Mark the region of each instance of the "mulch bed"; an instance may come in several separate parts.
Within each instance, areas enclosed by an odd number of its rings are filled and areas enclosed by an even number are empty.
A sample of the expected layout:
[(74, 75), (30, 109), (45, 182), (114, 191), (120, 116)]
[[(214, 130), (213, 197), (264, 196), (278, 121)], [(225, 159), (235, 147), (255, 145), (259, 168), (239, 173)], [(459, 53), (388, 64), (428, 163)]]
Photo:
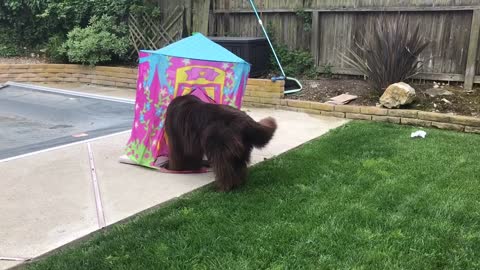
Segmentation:
[(0, 64), (41, 64), (48, 63), (45, 58), (29, 57), (0, 57)]
[[(411, 86), (415, 88), (417, 96), (415, 102), (405, 107), (407, 109), (416, 109), (426, 111), (472, 116), (480, 116), (480, 88), (478, 85), (474, 91), (465, 91), (460, 84), (456, 85), (443, 85), (439, 87), (454, 93), (453, 95), (432, 97), (425, 93), (426, 90), (433, 88), (433, 82), (429, 82), (420, 84), (411, 82)], [(380, 94), (375, 92), (373, 88), (364, 80), (358, 79), (322, 78), (317, 80), (301, 80), (304, 88), (300, 93), (288, 95), (287, 98), (292, 99), (325, 102), (331, 98), (343, 94), (357, 95), (359, 98), (348, 104), (354, 105), (373, 106), (377, 106)]]

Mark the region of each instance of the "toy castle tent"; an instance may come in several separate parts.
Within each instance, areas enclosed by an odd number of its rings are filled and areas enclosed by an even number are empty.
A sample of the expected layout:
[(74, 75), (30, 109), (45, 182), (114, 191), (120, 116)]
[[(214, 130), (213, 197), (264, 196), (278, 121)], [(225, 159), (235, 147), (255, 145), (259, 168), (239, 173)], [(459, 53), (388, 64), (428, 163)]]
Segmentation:
[(166, 109), (173, 98), (184, 95), (193, 94), (205, 101), (229, 105), (240, 109), (250, 69), (250, 64), (216, 43), (201, 34), (195, 34), (155, 51), (146, 50), (139, 53), (139, 61), (134, 121), (130, 138), (127, 145), (126, 154), (129, 163), (150, 167), (155, 167), (155, 161), (160, 157), (168, 157), (168, 147), (165, 136), (164, 125)]

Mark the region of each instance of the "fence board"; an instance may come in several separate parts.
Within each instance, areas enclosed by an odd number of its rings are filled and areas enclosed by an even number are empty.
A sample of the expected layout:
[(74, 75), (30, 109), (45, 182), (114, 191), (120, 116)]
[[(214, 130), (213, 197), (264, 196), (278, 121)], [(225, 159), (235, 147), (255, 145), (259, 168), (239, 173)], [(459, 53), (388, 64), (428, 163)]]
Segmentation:
[[(423, 53), (420, 58), (425, 61), (424, 72), (433, 73), (444, 73), (463, 74), (466, 64), (466, 53), (468, 49), (469, 27), (461, 27), (471, 21), (471, 12), (462, 11), (453, 13), (446, 12), (436, 13), (417, 13), (408, 15), (409, 22), (412, 29), (416, 24), (420, 24), (420, 32), (426, 40), (431, 41), (430, 45)], [(325, 54), (320, 59), (319, 65), (327, 59), (335, 66), (345, 67), (343, 62), (338, 58), (338, 53), (334, 53), (334, 48), (341, 53), (346, 53), (345, 49), (353, 45), (353, 40), (360, 37), (367, 29), (371, 29), (373, 23), (380, 14), (374, 13), (358, 15), (344, 14), (326, 14), (323, 24), (327, 26), (322, 30), (332, 32), (329, 26), (334, 25), (334, 28), (339, 28), (343, 31), (349, 31), (353, 25), (353, 35), (348, 35), (340, 37), (340, 41), (333, 44), (328, 44), (331, 37), (325, 39), (323, 44), (330, 46), (330, 50), (324, 51)], [(351, 21), (344, 24), (337, 21), (331, 21), (330, 17), (350, 17)], [(392, 14), (386, 14), (385, 16), (395, 16)]]
[[(454, 6), (478, 6), (479, 4), (478, 0), (405, 0), (401, 1), (397, 0), (254, 0), (255, 4), (260, 8), (279, 9), (279, 8), (286, 9), (309, 8), (341, 8), (384, 7), (431, 7)], [(215, 4), (218, 9), (225, 9), (228, 2), (233, 2), (228, 4), (230, 9), (250, 9), (249, 2), (246, 0), (239, 1), (221, 0), (214, 0)]]
[[(437, 74), (445, 74), (444, 78), (464, 79), (467, 61), (472, 16), (473, 10), (480, 10), (480, 0), (321, 0), (255, 0), (257, 7), (261, 12), (262, 19), (267, 27), (270, 23), (270, 30), (273, 30), (276, 43), (284, 43), (290, 48), (310, 49), (320, 70), (322, 65), (329, 64), (333, 65), (336, 70), (350, 70), (339, 55), (354, 47), (354, 43), (372, 24), (382, 10), (391, 11), (385, 16), (394, 16), (397, 10), (406, 10), (412, 28), (415, 23), (420, 23), (420, 31), (425, 39), (432, 43), (420, 57), (425, 61), (424, 74), (435, 74), (429, 77), (442, 77)], [(248, 1), (213, 0), (215, 8), (213, 17), (214, 21), (210, 28), (210, 34), (215, 35), (240, 36), (263, 36)], [(318, 12), (318, 17), (313, 19), (312, 32), (303, 31), (304, 20), (296, 14), (300, 10), (314, 13)], [(478, 46), (475, 74), (480, 75), (480, 46)]]
[[(264, 25), (269, 31), (273, 30), (274, 36), (273, 38), (281, 43), (286, 45), (290, 48), (296, 48), (309, 49), (310, 45), (311, 33), (303, 30), (304, 24), (303, 20), (294, 14), (286, 14), (282, 15), (276, 14), (263, 14), (262, 19)], [(263, 33), (255, 16), (250, 14), (218, 14), (214, 16), (215, 18), (215, 24), (214, 29), (210, 28), (209, 32), (211, 35), (226, 36), (239, 36), (262, 37)]]
[(208, 28), (210, 4), (210, 0), (194, 0), (192, 4), (193, 5), (192, 24), (192, 31), (195, 32), (200, 32), (204, 34), (208, 34)]
[[(341, 70), (348, 73), (349, 68), (339, 55), (346, 52), (348, 48), (353, 48), (355, 40), (369, 27), (377, 16), (379, 10), (395, 11), (404, 10), (411, 12), (408, 16), (411, 23), (420, 23), (424, 38), (431, 41), (431, 46), (425, 50), (421, 57), (425, 62), (424, 74), (418, 75), (427, 78), (444, 78), (456, 80), (463, 80), (466, 69), (472, 16), (472, 10), (480, 9), (480, 2), (476, 0), (405, 0), (401, 1), (393, 0), (256, 0), (255, 2), (260, 11), (268, 11), (261, 14), (264, 23), (274, 35), (275, 42), (286, 44), (290, 48), (310, 49), (317, 65), (332, 64), (335, 70)], [(211, 0), (214, 11), (209, 14), (208, 9), (208, 1), (192, 0), (177, 0), (175, 4), (171, 1), (162, 1), (167, 15), (172, 6), (182, 4), (187, 7), (185, 21), (188, 34), (190, 30), (206, 32), (207, 27), (209, 35), (230, 36), (264, 36), (253, 14), (248, 1)], [(299, 10), (308, 11), (318, 11), (318, 16), (313, 19), (313, 28), (310, 32), (303, 30), (305, 22), (296, 14)], [(477, 57), (469, 63), (475, 67), (475, 74), (480, 75), (480, 46), (477, 46)], [(160, 42), (160, 36), (154, 39), (146, 37), (142, 38), (151, 46)], [(153, 25), (149, 22), (150, 29), (154, 29), (157, 33), (161, 32), (158, 26)], [(131, 39), (141, 39), (139, 28)], [(168, 36), (162, 36), (161, 39), (170, 41)], [(478, 81), (478, 75), (473, 81)], [(177, 35), (178, 31), (171, 34)], [(173, 21), (178, 22), (177, 17)]]
[(466, 68), (465, 75), (465, 89), (472, 89), (474, 82), (475, 73), (476, 73), (475, 69), (478, 57), (477, 53), (478, 51), (479, 40), (480, 28), (480, 10), (475, 10), (471, 22), (471, 31), (468, 44), (468, 52)]

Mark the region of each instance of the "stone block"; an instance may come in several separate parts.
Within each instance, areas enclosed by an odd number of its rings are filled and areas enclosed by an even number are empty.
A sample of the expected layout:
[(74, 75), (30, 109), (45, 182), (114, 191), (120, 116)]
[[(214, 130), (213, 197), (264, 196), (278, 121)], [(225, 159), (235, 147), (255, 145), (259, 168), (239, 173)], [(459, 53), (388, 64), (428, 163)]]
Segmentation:
[(400, 124), (401, 117), (400, 119), (400, 117), (382, 116), (373, 115), (372, 118), (373, 121), (382, 122), (386, 122), (391, 123)]
[(375, 107), (370, 107), (364, 106), (366, 107), (360, 107), (360, 111), (362, 114), (377, 115), (384, 116), (388, 114), (388, 110), (386, 109)]
[(338, 112), (322, 111), (321, 114), (322, 116), (333, 117), (341, 118), (345, 118), (345, 113), (343, 112)]
[(353, 113), (360, 113), (360, 108), (359, 106), (345, 105), (335, 105), (334, 107), (334, 111), (338, 112)]
[(372, 116), (370, 115), (362, 114), (350, 113), (346, 113), (345, 117), (349, 119), (364, 120), (371, 120), (372, 118)]
[(459, 131), (463, 131), (465, 128), (465, 126), (461, 125), (448, 123), (438, 122), (432, 122), (432, 127), (435, 127), (441, 129), (454, 130)]
[(289, 107), (302, 108), (307, 109), (311, 108), (311, 102), (307, 101), (299, 100), (293, 100), (289, 99), (287, 100), (287, 104)]
[(406, 118), (417, 118), (418, 116), (418, 110), (414, 110), (396, 109), (392, 109), (388, 110), (388, 115), (390, 116)]
[(477, 127), (465, 126), (465, 132), (469, 133), (473, 133), (480, 134), (480, 127)]
[(426, 112), (421, 111), (419, 112), (418, 113), (418, 119), (425, 120), (429, 120), (438, 122), (442, 122), (447, 123), (451, 121), (451, 115), (443, 114), (442, 113)]
[(457, 124), (463, 125), (476, 127), (480, 127), (480, 118), (476, 117), (460, 116), (451, 116), (451, 122)]
[(430, 121), (423, 120), (411, 118), (401, 118), (401, 124), (410, 125), (416, 126), (429, 127), (432, 125), (432, 122)]
[(314, 109), (322, 111), (334, 111), (334, 107), (336, 107), (332, 104), (322, 103), (316, 102), (312, 102), (311, 104), (311, 108)]
[(276, 105), (280, 105), (280, 99), (270, 98), (260, 98), (260, 103), (269, 104)]

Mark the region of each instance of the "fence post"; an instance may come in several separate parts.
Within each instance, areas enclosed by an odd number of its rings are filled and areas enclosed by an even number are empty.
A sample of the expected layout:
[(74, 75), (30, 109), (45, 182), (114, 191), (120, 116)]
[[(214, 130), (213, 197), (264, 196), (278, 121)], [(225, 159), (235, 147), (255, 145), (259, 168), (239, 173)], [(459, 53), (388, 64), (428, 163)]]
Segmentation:
[(480, 28), (480, 9), (475, 9), (473, 12), (470, 37), (468, 51), (466, 69), (465, 74), (465, 78), (464, 89), (471, 90), (473, 87), (476, 70), (476, 64), (477, 54), (479, 42)]
[(192, 0), (185, 0), (184, 4), (185, 8), (185, 20), (187, 35), (191, 35), (192, 33)]
[(311, 43), (310, 50), (314, 59), (316, 67), (317, 66), (319, 65), (319, 41), (320, 37), (319, 20), (319, 12), (317, 11), (312, 11), (312, 17), (311, 38)]
[(193, 10), (192, 27), (192, 31), (195, 32), (199, 32), (205, 35), (208, 35), (209, 17), (210, 8), (210, 4), (211, 0), (194, 0), (192, 4)]

